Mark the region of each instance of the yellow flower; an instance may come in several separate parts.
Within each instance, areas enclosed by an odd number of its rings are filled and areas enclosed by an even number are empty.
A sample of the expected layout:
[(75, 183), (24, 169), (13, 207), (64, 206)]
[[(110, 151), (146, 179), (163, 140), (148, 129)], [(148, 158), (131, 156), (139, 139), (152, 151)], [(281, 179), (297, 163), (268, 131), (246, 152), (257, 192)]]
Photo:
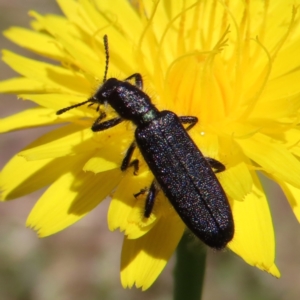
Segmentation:
[[(300, 221), (300, 155), (298, 122), (300, 102), (300, 58), (298, 54), (300, 46), (299, 13), (296, 8), (300, 1), (162, 1), (139, 0), (134, 5), (125, 0), (104, 1), (72, 0), (58, 0), (65, 17), (29, 12), (34, 19), (31, 30), (14, 27), (4, 32), (5, 36), (17, 44), (45, 57), (58, 61), (60, 65), (31, 60), (4, 49), (3, 60), (22, 76), (0, 82), (0, 92), (17, 93), (19, 98), (32, 100), (39, 106), (1, 120), (0, 127), (1, 132), (46, 125), (69, 123), (36, 140), (8, 162), (0, 174), (2, 200), (10, 200), (32, 192), (45, 186), (49, 186), (30, 213), (27, 225), (35, 229), (41, 237), (53, 234), (78, 221), (108, 196), (112, 197), (108, 215), (108, 225), (111, 230), (120, 229), (125, 235), (122, 253), (121, 278), (124, 287), (138, 286), (145, 290), (151, 285), (163, 269), (182, 236), (185, 226), (164, 196), (160, 192), (150, 219), (143, 218), (144, 197), (134, 198), (133, 194), (150, 185), (153, 178), (138, 150), (133, 155), (141, 161), (138, 176), (133, 176), (131, 169), (123, 173), (120, 168), (123, 156), (133, 139), (134, 127), (128, 122), (95, 134), (89, 129), (99, 114), (93, 109), (83, 105), (57, 117), (56, 110), (87, 100), (102, 81), (105, 67), (103, 36), (108, 34), (110, 51), (109, 75), (123, 79), (137, 72), (143, 75), (146, 90), (159, 110), (168, 109), (181, 116), (197, 116), (199, 121), (190, 134), (205, 156), (215, 158), (226, 165), (226, 170), (218, 176), (228, 196), (234, 216), (235, 234), (228, 247), (250, 264), (279, 277), (280, 273), (275, 264), (275, 238), (267, 199), (256, 172), (261, 172), (281, 186), (296, 216)], [(109, 120), (115, 113), (108, 107), (105, 108)]]

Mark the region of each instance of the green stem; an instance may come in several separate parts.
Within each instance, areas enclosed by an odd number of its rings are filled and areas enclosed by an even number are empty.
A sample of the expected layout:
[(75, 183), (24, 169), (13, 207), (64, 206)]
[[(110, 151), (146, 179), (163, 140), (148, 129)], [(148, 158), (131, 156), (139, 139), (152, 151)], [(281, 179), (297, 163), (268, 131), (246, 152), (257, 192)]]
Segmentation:
[(177, 248), (176, 257), (176, 264), (174, 272), (174, 300), (200, 300), (202, 295), (204, 276), (205, 271), (206, 249), (204, 246), (195, 245), (195, 243), (191, 237), (187, 234), (184, 234)]

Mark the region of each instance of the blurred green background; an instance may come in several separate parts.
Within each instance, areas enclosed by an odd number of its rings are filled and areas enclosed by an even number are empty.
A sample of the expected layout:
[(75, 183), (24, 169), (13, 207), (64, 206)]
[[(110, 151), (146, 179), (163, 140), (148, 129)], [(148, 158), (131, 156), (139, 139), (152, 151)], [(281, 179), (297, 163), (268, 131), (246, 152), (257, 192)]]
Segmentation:
[[(81, 221), (63, 232), (40, 240), (32, 230), (25, 228), (26, 217), (43, 191), (40, 191), (17, 200), (0, 204), (0, 300), (65, 300), (120, 299), (124, 300), (147, 299), (167, 300), (172, 298), (172, 275), (174, 260), (173, 257), (160, 277), (148, 291), (142, 292), (136, 289), (124, 290), (120, 285), (119, 270), (122, 236), (119, 232), (110, 232), (107, 227), (106, 215), (108, 204), (107, 200), (99, 207)], [(268, 181), (264, 181), (270, 201), (277, 241), (277, 264), (282, 274), (281, 280), (248, 265), (228, 250), (219, 253), (209, 250), (203, 300), (217, 299), (227, 300), (244, 299), (268, 299), (277, 300), (281, 299), (292, 300), (300, 299), (300, 227), (282, 193), (276, 186), (272, 186)], [(30, 19), (26, 13), (32, 9), (42, 13), (61, 13), (54, 0), (0, 0), (0, 27), (1, 31), (11, 26), (20, 26), (29, 27)], [(16, 153), (39, 136), (51, 129), (40, 128), (0, 135), (0, 169)], [(0, 95), (0, 117), (5, 117), (33, 105), (28, 101), (17, 100), (15, 95)], [(33, 58), (38, 58), (31, 53), (19, 48), (0, 35), (0, 49), (6, 48)], [(0, 62), (0, 80), (16, 75), (4, 63)]]

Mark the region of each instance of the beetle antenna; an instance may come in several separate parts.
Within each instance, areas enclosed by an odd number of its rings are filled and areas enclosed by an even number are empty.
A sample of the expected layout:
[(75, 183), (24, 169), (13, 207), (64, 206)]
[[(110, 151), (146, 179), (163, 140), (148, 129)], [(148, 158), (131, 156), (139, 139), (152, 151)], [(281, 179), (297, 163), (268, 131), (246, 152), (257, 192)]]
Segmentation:
[(56, 114), (57, 115), (63, 114), (64, 113), (72, 109), (83, 105), (89, 102), (94, 102), (93, 98), (91, 98), (83, 102), (79, 103), (76, 104), (68, 107), (66, 107), (57, 111)]
[(105, 70), (104, 74), (103, 83), (105, 83), (107, 78), (108, 67), (109, 63), (109, 54), (108, 39), (107, 35), (104, 35), (103, 39), (104, 41), (105, 56), (106, 58), (105, 66)]

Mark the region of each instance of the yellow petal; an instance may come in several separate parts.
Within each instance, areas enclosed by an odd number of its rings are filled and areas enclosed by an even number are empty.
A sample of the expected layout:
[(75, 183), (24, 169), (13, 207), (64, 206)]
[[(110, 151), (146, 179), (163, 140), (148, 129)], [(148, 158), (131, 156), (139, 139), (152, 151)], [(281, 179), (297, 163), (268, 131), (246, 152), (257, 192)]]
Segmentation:
[(300, 189), (293, 186), (292, 185), (277, 179), (278, 180), (276, 180), (282, 189), (289, 202), (290, 205), (299, 223), (300, 221)]
[(6, 93), (35, 92), (35, 93), (44, 92), (44, 84), (35, 80), (27, 78), (14, 78), (3, 81), (0, 82), (0, 92)]
[(61, 51), (61, 47), (56, 39), (47, 34), (39, 33), (34, 31), (19, 27), (13, 27), (3, 32), (4, 36), (9, 39), (16, 44), (20, 46), (30, 50), (34, 52), (42, 54), (47, 57), (54, 58), (54, 59), (64, 61), (65, 59), (65, 54)]
[[(86, 32), (92, 31), (91, 30), (91, 21), (86, 14), (82, 4), (77, 1), (71, 0), (57, 0), (58, 3), (65, 16), (67, 17), (66, 19), (70, 22), (77, 25), (76, 27), (82, 29)], [(51, 18), (47, 18), (47, 21), (51, 20)], [(101, 27), (100, 25), (99, 28), (103, 27), (103, 22)], [(48, 25), (50, 25), (49, 22)]]
[[(120, 168), (120, 164), (119, 161), (121, 160), (115, 160), (116, 155), (120, 154), (119, 148), (118, 147), (117, 152), (113, 151), (110, 150), (115, 149), (110, 146), (107, 147), (107, 148), (103, 148), (101, 149), (101, 153), (97, 153), (97, 155), (89, 159), (85, 165), (83, 166), (83, 170), (86, 171), (91, 171), (95, 173), (96, 174), (101, 172), (110, 170), (118, 168)], [(106, 151), (108, 148), (110, 151)]]
[(221, 173), (218, 177), (227, 195), (231, 198), (238, 201), (243, 201), (245, 196), (251, 192), (253, 183), (250, 171), (249, 170), (244, 162), (241, 162), (227, 169), (226, 171)]
[(52, 109), (42, 108), (31, 108), (33, 109), (28, 109), (19, 113), (14, 114), (6, 118), (0, 119), (0, 133), (16, 130), (34, 127), (40, 126), (51, 125), (62, 122), (57, 118)]
[(33, 29), (38, 32), (48, 32), (47, 27), (47, 20), (51, 20), (51, 22), (56, 22), (56, 25), (62, 29), (63, 30), (68, 30), (70, 34), (70, 35), (75, 36), (78, 38), (82, 38), (82, 35), (80, 29), (75, 26), (68, 19), (61, 15), (48, 14), (44, 16), (39, 15), (37, 12), (33, 11), (29, 11), (28, 15), (36, 18), (36, 20), (32, 20), (30, 24)]
[[(6, 164), (0, 174), (1, 196), (3, 200), (9, 200), (23, 196), (50, 184), (72, 167), (74, 163), (74, 159), (73, 156), (54, 159), (53, 158), (33, 161), (28, 161), (23, 157), (22, 157), (17, 154)], [(37, 139), (23, 150), (33, 148), (39, 145), (39, 139)], [(78, 155), (78, 159), (82, 158)]]
[(86, 173), (81, 170), (83, 161), (78, 159), (71, 168), (51, 185), (39, 200), (32, 210), (27, 220), (27, 226), (35, 229), (40, 237), (44, 237), (60, 231), (64, 229), (78, 221), (93, 209), (106, 198), (109, 193), (114, 189), (121, 179), (121, 171), (115, 170), (102, 173), (96, 175), (90, 172)]
[(229, 248), (244, 259), (249, 264), (268, 272), (277, 277), (281, 275), (275, 272), (277, 269), (274, 263), (275, 257), (275, 241), (272, 221), (268, 203), (263, 190), (256, 175), (252, 173), (254, 183), (252, 193), (246, 196), (243, 202), (236, 201), (231, 205), (234, 218), (235, 228), (235, 232), (233, 240), (228, 245)]
[(153, 176), (147, 168), (146, 166), (140, 166), (140, 170), (137, 176), (133, 175), (133, 171), (131, 167), (126, 171), (124, 177), (113, 196), (109, 207), (108, 216), (108, 223), (109, 229), (113, 231), (118, 228), (122, 231), (126, 230), (128, 226), (128, 219), (136, 202), (134, 195), (138, 193), (145, 188), (150, 187), (151, 183), (153, 180)]
[(300, 131), (298, 127), (291, 129), (284, 132), (285, 135), (284, 136), (287, 146), (290, 149), (291, 153), (292, 153), (298, 157), (300, 157), (300, 148), (299, 141)]
[(146, 200), (147, 194), (139, 196), (134, 205), (128, 217), (127, 222), (125, 233), (128, 239), (135, 239), (139, 238), (145, 234), (153, 228), (159, 220), (160, 218), (164, 218), (164, 219), (168, 218), (172, 214), (177, 214), (166, 197), (161, 190), (156, 196), (154, 205), (150, 216), (147, 218), (144, 217)]
[(17, 198), (33, 192), (52, 183), (75, 163), (73, 158), (69, 158), (47, 159), (35, 161), (26, 161), (25, 158), (15, 155), (4, 167), (0, 174), (1, 196), (2, 200), (9, 200)]
[[(152, 212), (150, 216), (147, 218), (144, 217), (145, 207), (145, 197), (140, 196), (136, 199), (135, 203), (129, 215), (128, 216), (127, 222), (126, 229), (124, 233), (128, 239), (135, 239), (139, 238), (145, 234), (155, 226), (156, 222), (160, 216), (160, 214)], [(159, 203), (157, 201), (157, 197), (155, 200), (156, 211), (157, 213), (157, 207)]]
[(264, 168), (267, 172), (271, 174), (275, 174), (280, 180), (285, 181), (295, 186), (300, 188), (300, 162), (283, 146), (278, 143), (272, 142), (272, 139), (260, 133), (256, 133), (252, 138), (240, 139), (236, 139), (236, 141), (243, 149), (246, 155), (253, 160), (258, 164)]
[[(194, 128), (189, 131), (191, 137), (205, 157), (207, 157), (217, 159), (218, 157), (217, 158), (219, 151), (219, 137), (214, 134), (213, 134), (206, 132), (201, 132), (201, 130), (199, 135), (199, 129), (196, 131)], [(199, 126), (200, 127), (198, 123), (197, 125)]]
[[(95, 145), (98, 149), (95, 155), (92, 155), (83, 168), (84, 171), (91, 171), (97, 173), (117, 168), (120, 168), (126, 152), (129, 146), (133, 139), (131, 130), (124, 132), (123, 128), (117, 128), (111, 129), (106, 133), (109, 134), (107, 139), (106, 139), (101, 135), (97, 138), (101, 141)], [(107, 145), (105, 144), (107, 140)], [(122, 139), (119, 137), (122, 136)]]
[[(299, 93), (292, 95), (287, 96), (285, 95), (280, 98), (277, 91), (274, 91), (269, 99), (265, 99), (259, 102), (256, 107), (255, 111), (251, 115), (251, 119), (261, 119), (262, 124), (266, 124), (267, 120), (275, 120), (280, 121), (281, 118), (290, 117), (294, 117), (295, 113), (299, 108)], [(268, 112), (266, 115), (266, 111)]]
[[(79, 39), (78, 37), (71, 34), (67, 25), (61, 28), (59, 23), (57, 23), (55, 18), (47, 17), (46, 18), (34, 12), (31, 12), (31, 15), (35, 17), (46, 29), (50, 34), (54, 35), (68, 55), (69, 59), (75, 64), (83, 70), (97, 78), (101, 78), (103, 73), (104, 68), (104, 54), (102, 60), (100, 60), (98, 56), (96, 51), (83, 39)], [(98, 67), (100, 66), (100, 62), (103, 61), (103, 67)], [(73, 2), (69, 2), (70, 5)], [(81, 9), (80, 7), (77, 9)]]
[(44, 91), (53, 92), (57, 92), (71, 94), (79, 93), (80, 94), (88, 94), (90, 90), (90, 85), (85, 79), (82, 74), (73, 70), (69, 70), (65, 68), (46, 63), (23, 57), (7, 50), (3, 50), (3, 61), (8, 64), (11, 68), (20, 74), (24, 76), (44, 83)]
[(96, 143), (93, 139), (94, 134), (89, 127), (85, 129), (78, 125), (72, 124), (52, 131), (36, 140), (36, 146), (29, 149), (24, 150), (19, 153), (19, 155), (24, 157), (28, 160), (37, 160), (42, 159), (59, 157), (77, 154), (84, 153), (92, 152)]
[[(96, 33), (94, 37), (102, 54), (103, 46), (103, 37), (104, 33), (108, 35), (110, 47), (110, 53), (113, 53), (114, 59), (110, 61), (110, 73), (126, 77), (140, 69), (135, 56), (132, 50), (132, 43), (136, 42), (131, 39), (132, 35), (138, 36), (141, 33), (142, 27), (138, 26), (141, 22), (141, 21), (130, 3), (126, 1), (120, 0), (114, 1), (114, 5), (119, 8), (108, 14), (107, 13), (110, 8), (110, 3), (106, 2), (97, 3), (93, 3), (87, 0), (81, 0), (82, 10), (78, 13), (79, 9), (75, 15), (70, 7), (69, 1), (62, 0), (59, 2), (61, 7), (66, 14), (74, 23), (86, 29), (87, 32), (91, 31)], [(112, 26), (108, 22), (115, 23), (115, 19), (119, 21), (117, 26)], [(122, 31), (118, 30), (119, 26), (123, 26)], [(122, 48), (122, 54), (117, 50)], [(98, 58), (103, 58), (104, 53)], [(123, 60), (125, 56), (127, 59)]]
[[(276, 58), (276, 62), (273, 67), (273, 75), (275, 78), (284, 77), (284, 75), (289, 73), (292, 70), (296, 70), (295, 67), (296, 66), (300, 65), (300, 57), (297, 55), (300, 47), (300, 41), (297, 34), (292, 37), (293, 41), (293, 42), (290, 41), (289, 45), (283, 49), (279, 52), (277, 57)], [(283, 87), (284, 89), (287, 87)]]
[(56, 115), (56, 111), (63, 108), (85, 101), (88, 97), (86, 95), (82, 96), (66, 94), (47, 93), (47, 94), (42, 93), (40, 94), (21, 94), (17, 96), (22, 99), (34, 101), (36, 103), (41, 106), (53, 109), (52, 115), (57, 118), (64, 119), (72, 116), (80, 117), (91, 117), (96, 118), (96, 114), (95, 110), (90, 108), (85, 105), (79, 107), (66, 112), (58, 116)]
[(145, 290), (149, 288), (159, 275), (163, 269), (177, 246), (184, 231), (184, 225), (177, 215), (177, 214), (168, 215), (168, 218), (161, 218), (151, 230), (147, 234), (140, 238), (132, 240), (124, 238), (121, 261), (121, 280), (123, 287), (127, 287), (131, 288), (134, 284), (139, 288)]
[[(111, 3), (97, 0), (96, 5), (99, 10), (101, 9), (101, 15), (112, 20), (117, 20), (120, 27), (125, 31), (127, 36), (131, 36), (133, 33), (140, 37), (143, 30), (141, 19), (137, 13), (134, 6), (129, 2), (121, 0), (115, 0), (114, 3), (115, 7), (118, 7), (118, 9), (111, 11)], [(87, 11), (88, 14), (91, 10), (87, 10), (88, 6), (87, 6), (91, 1), (84, 0), (82, 2), (84, 7)], [(103, 12), (107, 11), (110, 10), (112, 14), (111, 15), (103, 14)], [(97, 20), (93, 19), (96, 24)]]

